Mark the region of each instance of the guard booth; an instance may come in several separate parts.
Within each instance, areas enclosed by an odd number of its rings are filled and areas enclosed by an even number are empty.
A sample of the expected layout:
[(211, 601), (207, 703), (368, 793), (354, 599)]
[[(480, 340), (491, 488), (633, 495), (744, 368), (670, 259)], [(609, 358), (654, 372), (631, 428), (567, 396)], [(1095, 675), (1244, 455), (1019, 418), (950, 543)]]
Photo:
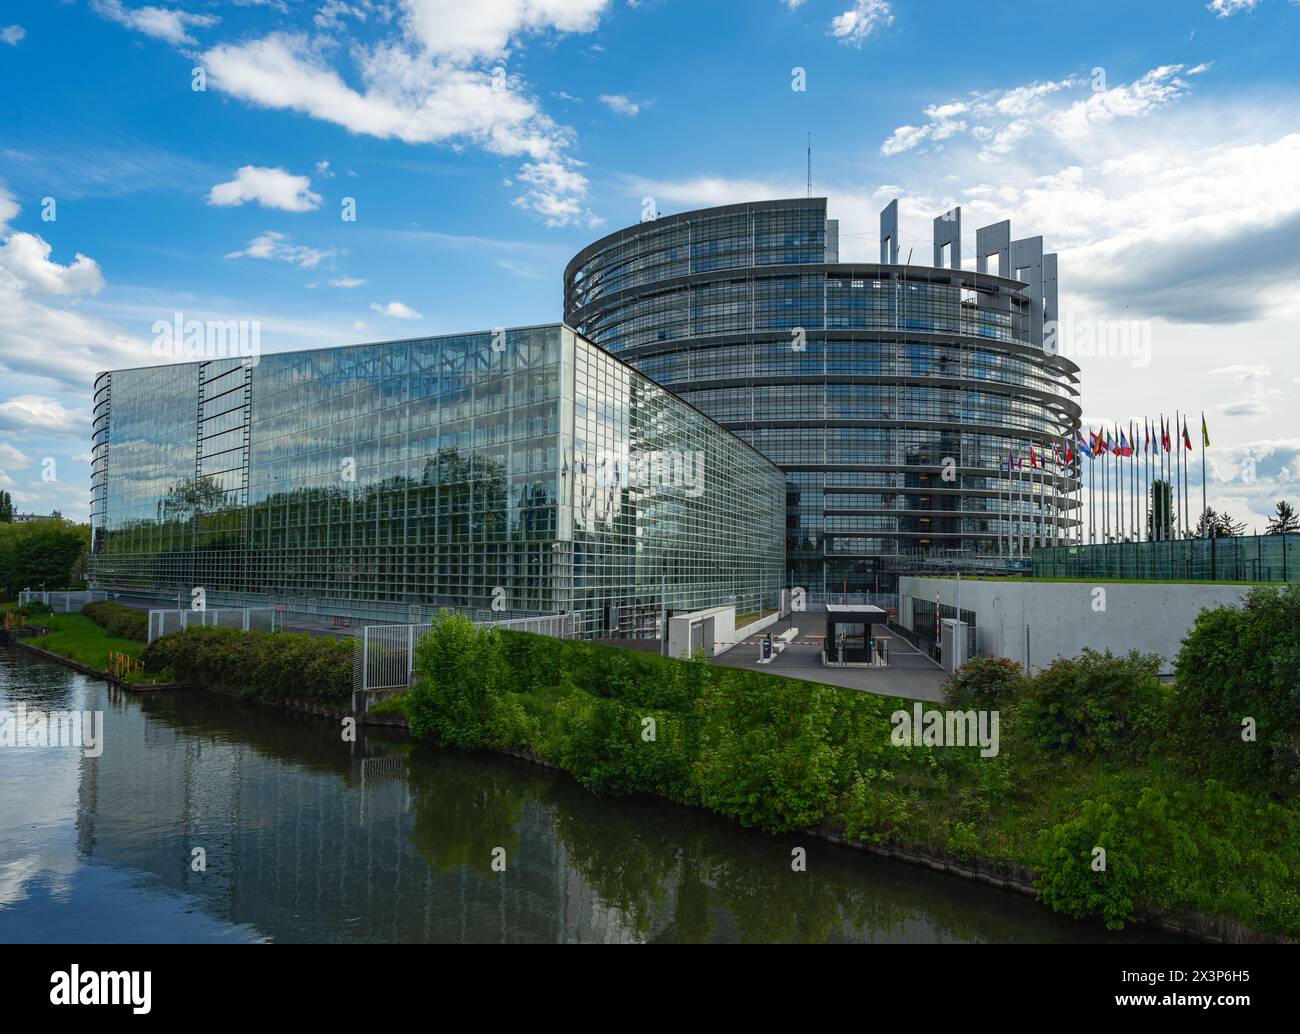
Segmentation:
[(875, 666), (888, 663), (887, 643), (888, 637), (880, 634), (887, 623), (888, 613), (879, 607), (869, 606), (826, 604), (826, 631), (823, 650), (823, 663), (830, 665), (846, 664)]

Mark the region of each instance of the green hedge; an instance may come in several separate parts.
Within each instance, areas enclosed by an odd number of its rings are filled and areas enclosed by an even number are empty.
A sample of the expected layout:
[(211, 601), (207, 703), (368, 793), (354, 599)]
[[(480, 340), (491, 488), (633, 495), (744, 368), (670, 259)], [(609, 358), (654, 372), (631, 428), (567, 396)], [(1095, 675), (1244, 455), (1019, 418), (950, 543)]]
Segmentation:
[(1176, 664), (1178, 737), (1183, 753), (1193, 753), (1223, 779), (1246, 777), (1300, 790), (1300, 583), (1279, 588), (1263, 587), (1252, 590), (1242, 607), (1202, 611), (1185, 640)]
[[(1177, 741), (1178, 715), (1195, 690), (1160, 684), (1154, 657), (1088, 652), (1027, 679), (1015, 665), (980, 660), (958, 672), (944, 689), (952, 709), (996, 708), (1000, 715), (1000, 752), (986, 759), (975, 750), (893, 744), (891, 715), (913, 703), (745, 670), (521, 633), (481, 630), (461, 616), (440, 618), (418, 644), (416, 685), (388, 706), (405, 712), (415, 736), (448, 747), (525, 750), (570, 772), (589, 790), (604, 794), (654, 793), (684, 804), (705, 806), (749, 826), (776, 833), (817, 826), (873, 842), (925, 844), (959, 859), (980, 856), (1038, 869), (1042, 901), (1057, 910), (1122, 926), (1140, 903), (1228, 916), (1264, 930), (1300, 935), (1300, 819), (1268, 772), (1239, 772), (1235, 781), (1209, 779)], [(1107, 849), (1105, 869), (1092, 865), (1096, 847)], [(1272, 662), (1259, 660), (1256, 669), (1274, 673)]]
[(308, 699), (345, 706), (350, 705), (352, 686), (352, 641), (301, 634), (251, 632), (210, 627), (189, 629), (159, 638), (145, 648), (142, 656), (148, 672), (172, 671), (178, 680), (224, 689), (267, 700)]
[(146, 612), (135, 610), (114, 602), (105, 601), (86, 604), (80, 612), (118, 637), (144, 642), (148, 639), (148, 616)]

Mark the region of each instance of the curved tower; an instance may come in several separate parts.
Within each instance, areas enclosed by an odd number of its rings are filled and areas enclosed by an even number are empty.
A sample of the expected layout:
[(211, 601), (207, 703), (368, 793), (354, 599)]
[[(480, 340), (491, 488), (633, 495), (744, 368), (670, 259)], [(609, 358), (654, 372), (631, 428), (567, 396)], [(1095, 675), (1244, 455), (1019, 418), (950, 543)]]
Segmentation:
[(1043, 255), (1042, 237), (1012, 240), (1007, 221), (977, 231), (977, 270), (962, 270), (960, 208), (936, 218), (933, 265), (899, 264), (897, 201), (882, 212), (880, 263), (839, 263), (837, 222), (826, 219), (825, 197), (736, 204), (661, 217), (614, 232), (584, 248), (565, 269), (564, 320), (590, 340), (632, 365), (748, 441), (783, 470), (787, 478), (787, 584), (812, 594), (896, 592), (898, 573), (938, 565), (960, 570), (993, 570), (1026, 564), (1032, 546), (1071, 542), (1079, 529), (1078, 460), (1073, 454), (1080, 424), (1078, 367), (1052, 349), (1056, 304), (1056, 255)]

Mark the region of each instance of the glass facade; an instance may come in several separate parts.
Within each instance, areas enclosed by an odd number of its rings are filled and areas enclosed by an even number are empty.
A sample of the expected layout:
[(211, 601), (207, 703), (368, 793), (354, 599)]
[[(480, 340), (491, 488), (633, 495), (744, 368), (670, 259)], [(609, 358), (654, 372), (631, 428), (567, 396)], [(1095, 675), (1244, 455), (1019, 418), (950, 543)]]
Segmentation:
[[(1028, 555), (1034, 546), (1067, 541), (1080, 525), (1078, 463), (1031, 468), (1028, 453), (1065, 455), (1079, 428), (1078, 366), (1034, 344), (1034, 299), (1021, 281), (956, 269), (830, 262), (825, 199), (811, 198), (737, 205), (665, 217), (616, 232), (589, 246), (571, 261), (565, 272), (565, 320), (577, 330), (729, 428), (782, 468), (787, 480), (787, 584), (815, 593), (895, 592), (900, 559), (939, 552), (975, 560)], [(1023, 470), (1007, 471), (1010, 454), (1023, 456)]]
[(744, 608), (774, 604), (782, 583), (784, 480), (777, 469), (743, 442), (648, 379), (559, 324), (550, 326), (270, 355), (251, 365), (225, 359), (105, 373), (96, 382), (92, 483), (93, 569), (97, 587), (169, 596), (202, 587), (212, 600), (384, 620), (421, 620), (442, 607), (498, 618), (573, 611), (583, 636), (654, 636), (661, 609), (692, 610), (735, 600)]
[(1076, 578), (1094, 580), (1130, 579), (1164, 581), (1285, 582), (1300, 581), (1300, 533), (1207, 539), (1201, 538), (1070, 546), (1036, 550), (1033, 555), (1033, 576), (1037, 578)]

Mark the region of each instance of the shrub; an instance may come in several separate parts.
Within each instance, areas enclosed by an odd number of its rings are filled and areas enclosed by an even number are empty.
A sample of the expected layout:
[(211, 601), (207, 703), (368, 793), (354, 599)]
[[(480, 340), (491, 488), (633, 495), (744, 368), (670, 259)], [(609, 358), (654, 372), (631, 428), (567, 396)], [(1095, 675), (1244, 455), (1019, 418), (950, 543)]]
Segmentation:
[[(1300, 584), (1282, 588), (1258, 587), (1250, 592), (1241, 608), (1227, 607), (1203, 611), (1185, 639), (1176, 664), (1177, 737), (1185, 754), (1208, 760), (1216, 773), (1269, 782), (1274, 788), (1292, 790), (1300, 786), (1300, 626)], [(1243, 740), (1243, 720), (1253, 717), (1258, 741)]]
[[(1081, 812), (1076, 818), (1044, 830), (1040, 836), (1037, 885), (1040, 900), (1055, 910), (1078, 918), (1101, 916), (1109, 929), (1121, 929), (1131, 916), (1138, 889), (1138, 867), (1133, 858), (1128, 833), (1120, 810), (1103, 796), (1095, 801), (1085, 801)], [(1097, 853), (1097, 848), (1104, 850), (1104, 857)]]
[(441, 746), (465, 748), (494, 747), (494, 724), (501, 720), (501, 710), (511, 680), (499, 631), (480, 629), (464, 615), (444, 614), (435, 619), (429, 631), (417, 640), (415, 653), (416, 683), (401, 698), (413, 736), (429, 738)]
[(707, 692), (702, 701), (703, 719), (700, 750), (694, 774), (702, 803), (747, 825), (775, 833), (815, 825), (825, 819), (831, 805), (848, 787), (837, 785), (847, 755), (844, 743), (831, 736), (837, 705), (853, 701), (845, 692), (824, 686), (728, 670)]
[(189, 629), (162, 637), (145, 647), (142, 655), (147, 671), (172, 670), (178, 679), (270, 700), (309, 699), (340, 705), (351, 704), (353, 652), (351, 641), (300, 634), (248, 632), (210, 627)]
[(103, 601), (88, 603), (82, 609), (81, 613), (117, 637), (146, 642), (148, 635), (148, 614), (113, 602)]
[(1078, 659), (1058, 659), (1032, 679), (1026, 708), (1031, 731), (1042, 747), (1090, 757), (1116, 753), (1145, 755), (1166, 730), (1170, 691), (1158, 681), (1159, 657), (1134, 652), (1122, 657), (1086, 649)]
[(1022, 697), (1026, 688), (1026, 680), (1020, 663), (1004, 658), (988, 658), (978, 657), (961, 666), (946, 679), (942, 688), (944, 706), (949, 709), (984, 709), (991, 710), (1004, 708)]

